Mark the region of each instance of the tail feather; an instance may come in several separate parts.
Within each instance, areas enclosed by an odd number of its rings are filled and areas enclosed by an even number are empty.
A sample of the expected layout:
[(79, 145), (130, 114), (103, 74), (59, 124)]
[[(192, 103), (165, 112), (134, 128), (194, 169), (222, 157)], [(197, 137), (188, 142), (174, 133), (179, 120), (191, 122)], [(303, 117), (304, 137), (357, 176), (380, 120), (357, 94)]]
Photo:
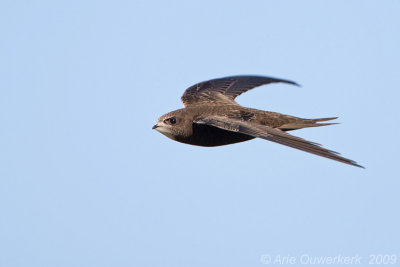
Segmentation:
[(294, 130), (311, 127), (316, 127), (332, 125), (338, 124), (340, 123), (317, 123), (320, 122), (327, 121), (339, 118), (337, 117), (331, 117), (329, 118), (307, 119), (303, 119), (299, 121), (291, 122), (283, 125), (279, 127), (278, 128), (285, 131)]
[(327, 121), (336, 119), (339, 117), (330, 117), (328, 118), (323, 118), (313, 119), (309, 119), (306, 121), (316, 122)]

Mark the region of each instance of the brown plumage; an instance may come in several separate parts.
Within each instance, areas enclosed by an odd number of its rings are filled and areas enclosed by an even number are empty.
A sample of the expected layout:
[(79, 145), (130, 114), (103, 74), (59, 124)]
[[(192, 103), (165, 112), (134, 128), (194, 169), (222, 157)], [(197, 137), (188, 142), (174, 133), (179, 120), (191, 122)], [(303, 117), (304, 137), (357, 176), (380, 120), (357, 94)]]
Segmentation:
[(266, 84), (279, 82), (298, 85), (291, 81), (259, 76), (233, 76), (202, 82), (189, 87), (184, 93), (181, 99), (184, 105), (183, 109), (175, 110), (160, 117), (153, 128), (170, 138), (176, 141), (188, 144), (208, 147), (226, 145), (250, 140), (257, 137), (281, 144), (358, 167), (362, 167), (354, 161), (342, 157), (336, 152), (322, 148), (319, 144), (288, 134), (287, 131), (295, 130), (304, 128), (331, 125), (336, 123), (320, 123), (337, 118), (304, 119), (278, 113), (243, 107), (236, 103), (234, 99), (241, 94), (258, 86)]

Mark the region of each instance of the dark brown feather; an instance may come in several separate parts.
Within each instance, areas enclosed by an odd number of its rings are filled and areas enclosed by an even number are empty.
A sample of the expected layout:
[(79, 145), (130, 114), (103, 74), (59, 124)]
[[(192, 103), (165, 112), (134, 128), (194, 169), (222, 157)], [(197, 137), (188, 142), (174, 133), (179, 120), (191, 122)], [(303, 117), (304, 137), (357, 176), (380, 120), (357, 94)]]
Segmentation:
[(214, 116), (214, 117), (198, 118), (194, 123), (205, 124), (229, 131), (249, 135), (253, 137), (257, 137), (281, 144), (307, 152), (351, 165), (363, 168), (365, 168), (354, 161), (340, 156), (338, 152), (337, 152), (320, 147), (319, 144), (294, 136), (293, 136), (278, 129), (269, 127), (264, 125), (260, 125), (249, 122), (223, 117)]
[(185, 91), (181, 98), (184, 105), (185, 106), (202, 103), (213, 102), (218, 102), (235, 103), (234, 99), (241, 94), (256, 87), (267, 84), (274, 83), (286, 83), (294, 85), (299, 85), (293, 81), (261, 76), (243, 76), (233, 76), (210, 80), (195, 84), (187, 89)]

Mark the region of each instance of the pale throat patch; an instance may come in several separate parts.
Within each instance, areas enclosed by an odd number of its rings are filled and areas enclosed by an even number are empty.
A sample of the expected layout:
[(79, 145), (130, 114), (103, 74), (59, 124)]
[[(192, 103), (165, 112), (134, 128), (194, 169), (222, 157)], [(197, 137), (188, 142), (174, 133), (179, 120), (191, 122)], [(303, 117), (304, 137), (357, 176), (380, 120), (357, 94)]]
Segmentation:
[(168, 128), (164, 127), (160, 126), (162, 127), (157, 127), (156, 130), (164, 135), (169, 138), (173, 140), (175, 140), (175, 139), (174, 135), (171, 134)]

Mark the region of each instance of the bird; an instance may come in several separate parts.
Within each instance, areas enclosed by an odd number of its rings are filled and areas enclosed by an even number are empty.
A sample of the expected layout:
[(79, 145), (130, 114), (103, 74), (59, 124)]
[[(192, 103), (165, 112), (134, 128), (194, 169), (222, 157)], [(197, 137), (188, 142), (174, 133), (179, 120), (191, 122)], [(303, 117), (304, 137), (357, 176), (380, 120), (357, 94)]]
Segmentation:
[(357, 167), (365, 168), (354, 161), (343, 157), (337, 152), (323, 148), (320, 144), (306, 140), (288, 133), (290, 131), (311, 127), (317, 127), (338, 124), (330, 122), (325, 123), (338, 117), (333, 117), (310, 119), (301, 118), (269, 111), (265, 111), (241, 106), (235, 100), (239, 95), (259, 86), (275, 83), (282, 83), (299, 86), (296, 82), (272, 77), (249, 75), (238, 75), (208, 80), (196, 84), (186, 89), (181, 98), (184, 108), (167, 113), (161, 116), (152, 128), (175, 141), (196, 146), (213, 147), (227, 145), (251, 140), (255, 138), (260, 138), (330, 159)]

